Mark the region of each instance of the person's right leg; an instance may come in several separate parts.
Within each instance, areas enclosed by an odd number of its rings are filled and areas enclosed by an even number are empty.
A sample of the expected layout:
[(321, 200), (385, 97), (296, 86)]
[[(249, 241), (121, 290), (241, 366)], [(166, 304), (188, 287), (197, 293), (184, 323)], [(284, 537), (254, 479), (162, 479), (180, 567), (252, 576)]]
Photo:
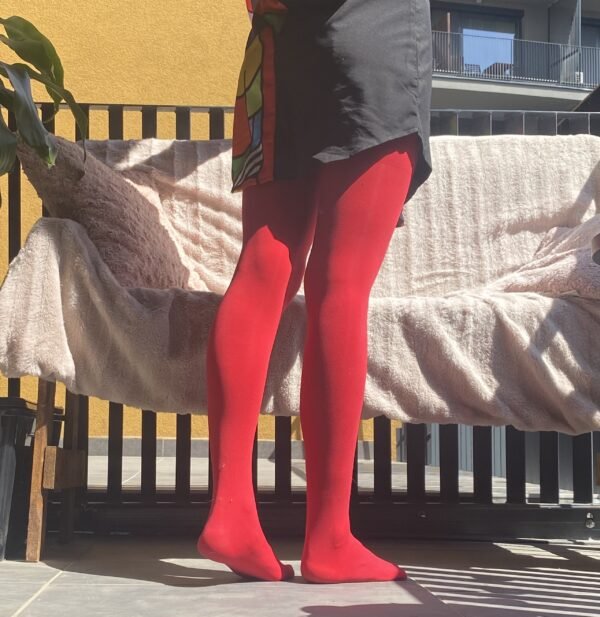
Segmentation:
[(313, 239), (315, 217), (312, 177), (292, 181), (279, 181), (249, 188), (244, 191), (242, 204), (243, 244), (237, 265), (229, 286), (220, 304), (209, 335), (206, 362), (207, 396), (210, 448), (213, 477), (213, 497), (208, 519), (197, 542), (198, 552), (208, 558), (224, 563), (237, 573), (265, 580), (282, 580), (294, 575), (293, 569), (278, 560), (264, 535), (258, 517), (253, 489), (251, 470), (253, 444), (272, 348), (283, 310), (296, 293), (303, 276), (306, 258)]

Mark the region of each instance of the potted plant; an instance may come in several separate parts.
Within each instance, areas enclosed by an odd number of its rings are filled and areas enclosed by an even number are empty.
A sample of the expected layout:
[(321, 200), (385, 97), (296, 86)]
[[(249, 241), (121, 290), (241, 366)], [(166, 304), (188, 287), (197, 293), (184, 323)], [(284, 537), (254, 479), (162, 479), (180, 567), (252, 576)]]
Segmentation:
[[(16, 121), (16, 131), (11, 131), (0, 113), (0, 176), (10, 171), (19, 152), (33, 152), (45, 163), (48, 168), (54, 166), (58, 154), (57, 140), (46, 128), (39, 116), (31, 91), (31, 80), (38, 81), (44, 85), (53, 102), (54, 112), (52, 117), (57, 113), (61, 101), (65, 101), (73, 114), (82, 136), (86, 136), (88, 121), (86, 115), (76, 102), (71, 92), (64, 87), (64, 73), (61, 61), (52, 43), (30, 21), (18, 16), (0, 18), (0, 23), (4, 28), (6, 35), (0, 35), (0, 40), (11, 49), (24, 61), (10, 64), (0, 60), (0, 112), (3, 107), (13, 113)], [(85, 138), (82, 137), (83, 160), (86, 160)]]

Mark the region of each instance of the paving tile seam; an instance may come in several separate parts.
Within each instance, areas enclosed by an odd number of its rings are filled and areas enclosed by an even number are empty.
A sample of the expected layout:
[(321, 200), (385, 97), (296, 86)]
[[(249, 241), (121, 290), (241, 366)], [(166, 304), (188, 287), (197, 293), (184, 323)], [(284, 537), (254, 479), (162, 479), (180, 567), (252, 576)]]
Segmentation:
[(47, 581), (27, 600), (13, 613), (12, 613), (11, 617), (16, 617), (22, 613), (26, 608), (48, 588), (54, 580), (55, 580), (63, 574), (62, 570), (55, 574), (52, 578)]

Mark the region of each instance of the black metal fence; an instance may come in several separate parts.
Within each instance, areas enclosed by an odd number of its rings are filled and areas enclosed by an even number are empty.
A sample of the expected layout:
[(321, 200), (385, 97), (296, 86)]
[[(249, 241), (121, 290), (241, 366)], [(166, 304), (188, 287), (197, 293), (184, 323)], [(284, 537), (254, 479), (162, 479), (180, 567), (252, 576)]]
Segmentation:
[[(528, 495), (526, 488), (532, 452), (529, 435), (510, 426), (503, 429), (503, 450), (493, 447), (493, 427), (445, 425), (435, 426), (435, 461), (432, 457), (431, 427), (424, 424), (406, 424), (402, 428), (406, 481), (405, 489), (393, 488), (392, 475), (399, 465), (392, 455), (390, 420), (381, 415), (373, 419), (372, 489), (359, 491), (358, 479), (359, 460), (356, 456), (351, 508), (354, 531), (363, 536), (459, 539), (569, 538), (574, 539), (600, 538), (600, 503), (594, 503), (595, 479), (594, 462), (600, 450), (600, 433), (589, 433), (573, 437), (551, 432), (536, 433), (535, 463), (539, 490), (536, 496)], [(142, 410), (141, 483), (139, 488), (123, 487), (124, 405), (109, 401), (108, 462), (106, 487), (84, 487), (78, 491), (78, 529), (98, 532), (199, 533), (208, 511), (212, 494), (210, 459), (208, 463), (208, 487), (199, 489), (191, 486), (191, 415), (176, 414), (175, 486), (157, 486), (157, 416), (153, 410)], [(431, 134), (486, 135), (503, 133), (536, 134), (600, 133), (600, 112), (566, 112), (431, 110)], [(275, 416), (275, 488), (266, 490), (257, 484), (257, 437), (253, 457), (253, 479), (263, 525), (266, 533), (300, 535), (304, 532), (305, 491), (292, 488), (292, 418)], [(157, 136), (159, 114), (174, 114), (174, 138), (190, 139), (193, 114), (206, 115), (209, 139), (225, 138), (226, 114), (232, 114), (233, 108), (179, 107), (84, 104), (85, 112), (108, 111), (107, 138), (124, 138), (124, 113), (141, 114), (141, 138)], [(15, 257), (21, 246), (21, 177), (18, 162), (8, 176), (8, 261)], [(68, 396), (65, 404), (79, 406), (78, 447), (89, 453), (87, 396)], [(467, 466), (472, 472), (472, 489), (461, 490), (459, 481), (465, 449), (459, 446), (459, 433), (468, 429), (471, 441)], [(571, 444), (569, 472), (573, 498), (564, 504), (559, 491), (565, 472), (559, 442), (566, 440)], [(493, 500), (494, 458), (501, 455), (506, 497), (501, 504)], [(49, 493), (48, 531), (58, 530), (61, 502), (60, 490)], [(439, 467), (439, 490), (431, 490), (425, 481), (429, 463)], [(20, 379), (9, 379), (8, 396), (20, 396)], [(51, 118), (51, 106), (41, 103), (42, 118)], [(54, 431), (54, 444), (58, 443), (58, 431)], [(14, 129), (14, 118), (9, 118), (10, 126)], [(47, 126), (54, 131), (54, 119)], [(76, 128), (73, 137), (81, 138)]]

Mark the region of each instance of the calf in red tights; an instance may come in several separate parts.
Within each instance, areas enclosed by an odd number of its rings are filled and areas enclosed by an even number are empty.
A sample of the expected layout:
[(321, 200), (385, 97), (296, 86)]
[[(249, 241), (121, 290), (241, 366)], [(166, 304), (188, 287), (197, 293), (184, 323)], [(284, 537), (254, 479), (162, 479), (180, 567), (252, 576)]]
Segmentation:
[(414, 134), (376, 146), (344, 160), (318, 165), (310, 176), (292, 181), (277, 181), (244, 189), (242, 210), (243, 242), (237, 266), (211, 328), (207, 352), (207, 387), (209, 431), (213, 477), (213, 498), (207, 521), (196, 545), (200, 555), (224, 563), (239, 575), (265, 580), (285, 580), (295, 575), (291, 565), (280, 563), (263, 533), (257, 513), (251, 474), (252, 448), (273, 345), (283, 310), (295, 295), (304, 276), (307, 323), (300, 396), (300, 418), (306, 459), (307, 501), (305, 537), (301, 560), (301, 574), (307, 581), (321, 583), (400, 580), (407, 578), (402, 568), (375, 555), (351, 534), (349, 508), (353, 466), (367, 374), (367, 317), (370, 292), (400, 217), (417, 157), (418, 135)]

